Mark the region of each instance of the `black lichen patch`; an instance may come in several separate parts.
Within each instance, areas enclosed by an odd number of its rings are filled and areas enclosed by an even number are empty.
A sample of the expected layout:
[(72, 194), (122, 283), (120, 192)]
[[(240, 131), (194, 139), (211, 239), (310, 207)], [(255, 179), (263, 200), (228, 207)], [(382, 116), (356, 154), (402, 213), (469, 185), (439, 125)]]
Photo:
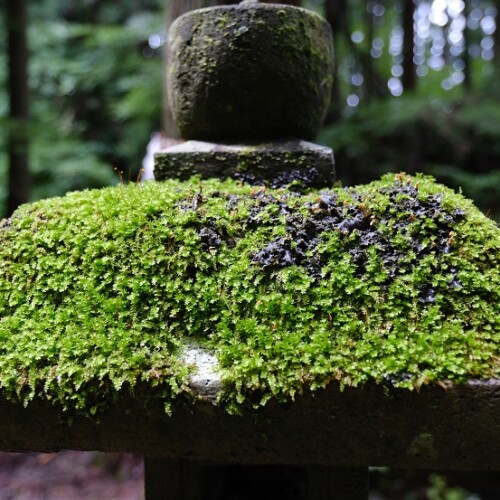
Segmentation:
[[(176, 203), (176, 208), (185, 213), (191, 213), (195, 216), (187, 221), (186, 226), (195, 229), (197, 235), (203, 250), (211, 252), (215, 251), (225, 244), (230, 248), (234, 247), (234, 239), (230, 236), (227, 225), (227, 220), (223, 217), (207, 216), (205, 204), (207, 200), (203, 193), (203, 186), (200, 182), (197, 192), (191, 193), (186, 197), (179, 199)], [(227, 196), (216, 191), (210, 194), (211, 200), (219, 200), (228, 198), (227, 208), (233, 204), (236, 208), (238, 201), (238, 197), (231, 195)]]
[(204, 250), (209, 250), (216, 249), (221, 246), (224, 237), (220, 233), (219, 228), (216, 223), (215, 219), (210, 219), (206, 221), (205, 226), (200, 230), (198, 234), (200, 238), (202, 246)]
[(283, 188), (289, 186), (291, 186), (294, 190), (298, 188), (307, 188), (313, 186), (319, 175), (318, 169), (313, 166), (309, 165), (307, 169), (292, 169), (284, 171), (275, 176), (275, 178), (270, 181), (269, 186), (274, 189)]
[[(443, 205), (443, 194), (438, 194), (422, 197), (418, 190), (418, 184), (412, 185), (407, 180), (397, 179), (392, 187), (382, 190), (381, 194), (388, 196), (389, 203), (384, 213), (381, 213), (377, 226), (384, 228), (390, 227), (391, 236), (384, 235), (384, 229), (376, 231), (376, 244), (380, 251), (381, 259), (388, 272), (388, 279), (393, 280), (397, 274), (409, 267), (414, 267), (426, 256), (433, 255), (436, 259), (439, 267), (439, 257), (450, 252), (455, 243), (454, 232), (457, 226), (465, 217), (465, 210), (458, 208), (447, 209)], [(421, 284), (418, 288), (420, 293), (419, 300), (424, 303), (431, 304), (436, 301), (436, 290), (429, 284)], [(450, 271), (449, 288), (461, 288), (461, 283), (453, 267)], [(395, 247), (391, 242), (395, 240), (394, 235), (400, 236), (405, 243), (403, 252), (401, 247)]]
[[(258, 214), (267, 206), (274, 204), (278, 209), (266, 223), (277, 224), (281, 215), (285, 215), (286, 235), (276, 239), (254, 254), (252, 261), (268, 271), (275, 271), (293, 265), (303, 266), (312, 277), (320, 279), (325, 260), (316, 250), (326, 234), (334, 232), (346, 239), (354, 234), (346, 248), (359, 275), (363, 274), (372, 249), (376, 250), (387, 272), (387, 285), (398, 274), (417, 264), (422, 257), (429, 254), (438, 255), (448, 253), (454, 241), (453, 230), (465, 215), (465, 211), (460, 209), (447, 210), (442, 203), (442, 196), (438, 194), (421, 199), (417, 187), (402, 180), (396, 180), (394, 184), (380, 192), (388, 198), (383, 210), (367, 206), (364, 194), (349, 189), (350, 200), (340, 200), (334, 192), (322, 192), (313, 201), (305, 202), (306, 213), (291, 212), (284, 201), (262, 193), (259, 197), (259, 203), (252, 210), (248, 223), (252, 226), (259, 220)], [(422, 287), (421, 300), (429, 303), (434, 301), (434, 293), (431, 287)], [(450, 281), (450, 286), (461, 286), (455, 275)], [(427, 226), (427, 230), (422, 230), (422, 226)]]

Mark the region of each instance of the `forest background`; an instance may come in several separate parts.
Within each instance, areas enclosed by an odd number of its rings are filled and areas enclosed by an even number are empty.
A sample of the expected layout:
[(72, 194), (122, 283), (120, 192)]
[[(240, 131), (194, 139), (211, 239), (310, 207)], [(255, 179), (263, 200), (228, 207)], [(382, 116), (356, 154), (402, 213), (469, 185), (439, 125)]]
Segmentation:
[[(500, 33), (497, 24), (500, 0), (376, 0), (289, 0), (324, 15), (333, 26), (336, 52), (335, 80), (330, 111), (318, 141), (335, 149), (338, 177), (345, 186), (368, 181), (388, 171), (425, 172), (472, 197), (483, 210), (494, 217), (500, 217)], [(2, 12), (5, 29), (0, 34), (0, 214), (8, 214), (21, 202), (119, 182), (118, 170), (127, 178), (136, 179), (152, 133), (161, 130), (171, 139), (177, 134), (165, 112), (163, 56), (169, 21), (188, 9), (213, 4), (216, 0), (149, 0), (112, 2), (104, 0), (63, 1), (59, 0), (7, 0)], [(26, 35), (24, 46), (18, 34)]]

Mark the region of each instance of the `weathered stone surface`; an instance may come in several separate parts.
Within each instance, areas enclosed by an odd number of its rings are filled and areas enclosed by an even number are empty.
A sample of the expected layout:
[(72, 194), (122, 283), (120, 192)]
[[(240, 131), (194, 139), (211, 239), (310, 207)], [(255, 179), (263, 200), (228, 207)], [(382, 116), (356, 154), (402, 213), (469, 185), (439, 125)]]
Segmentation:
[(175, 412), (172, 418), (165, 414), (161, 402), (148, 413), (144, 411), (139, 390), (133, 400), (123, 399), (98, 420), (77, 417), (70, 423), (63, 421), (59, 412), (46, 401), (32, 402), (27, 408), (0, 399), (0, 449), (4, 451), (57, 451), (63, 449), (136, 452), (141, 455), (231, 464), (274, 464), (305, 465), (309, 464), (357, 467), (370, 465), (399, 467), (469, 469), (500, 469), (500, 384), (497, 380), (446, 386), (424, 386), (420, 391), (396, 390), (370, 384), (362, 388), (346, 388), (343, 392), (334, 384), (314, 395), (306, 395), (286, 405), (274, 403), (244, 416), (230, 416), (222, 409), (205, 402)]
[(315, 13), (295, 7), (273, 4), (248, 3), (192, 11), (178, 18), (170, 28), (169, 39), (168, 94), (174, 117), (184, 138), (207, 140), (239, 140), (293, 137), (312, 139), (320, 128), (329, 102), (332, 79), (333, 51), (331, 31), (327, 22)]
[(240, 179), (251, 184), (266, 184), (274, 188), (286, 186), (295, 181), (303, 187), (331, 187), (335, 179), (335, 172), (333, 154), (330, 148), (303, 141), (287, 141), (259, 144), (234, 145), (228, 144), (218, 144), (196, 141), (190, 141), (170, 148), (155, 155), (155, 180), (164, 180), (170, 178), (185, 180), (194, 175), (198, 174), (205, 178), (215, 177)]

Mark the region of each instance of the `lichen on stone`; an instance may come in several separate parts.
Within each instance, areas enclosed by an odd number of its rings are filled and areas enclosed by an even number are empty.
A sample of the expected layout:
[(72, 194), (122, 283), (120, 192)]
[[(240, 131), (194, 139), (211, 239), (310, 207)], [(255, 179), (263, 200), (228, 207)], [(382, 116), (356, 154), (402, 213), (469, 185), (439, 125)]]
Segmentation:
[(218, 401), (232, 411), (265, 404), (271, 397), (286, 402), (306, 390), (317, 390), (336, 380), (343, 386), (374, 382), (393, 387), (415, 389), (426, 383), (500, 377), (500, 229), (468, 200), (426, 177), (389, 176), (368, 185), (298, 194), (289, 189), (275, 190), (249, 186), (236, 181), (200, 180), (155, 182), (82, 192), (25, 205), (0, 226), (0, 384), (2, 396), (28, 404), (35, 397), (47, 399), (66, 410), (93, 414), (140, 387), (149, 399), (161, 399), (169, 412), (178, 401), (199, 397), (190, 380), (194, 367), (187, 361), (186, 348), (193, 345), (217, 357), (223, 388)]

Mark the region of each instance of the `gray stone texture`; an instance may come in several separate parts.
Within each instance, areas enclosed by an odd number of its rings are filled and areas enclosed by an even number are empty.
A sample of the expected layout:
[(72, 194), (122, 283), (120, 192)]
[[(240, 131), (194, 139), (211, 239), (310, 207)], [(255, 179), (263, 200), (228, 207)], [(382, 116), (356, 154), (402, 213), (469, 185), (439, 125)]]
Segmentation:
[(333, 48), (331, 29), (323, 18), (307, 10), (287, 5), (247, 3), (192, 11), (180, 17), (172, 24), (169, 34), (168, 67), (167, 82), (169, 99), (175, 121), (185, 139), (240, 141), (293, 137), (304, 139), (313, 139), (320, 128), (329, 103), (332, 82)]
[(118, 452), (126, 451), (146, 456), (228, 464), (258, 464), (319, 465), (349, 467), (386, 466), (403, 468), (452, 469), (500, 469), (500, 381), (494, 380), (446, 386), (424, 386), (418, 391), (390, 389), (370, 384), (363, 387), (340, 390), (337, 384), (331, 384), (327, 389), (299, 397), (293, 403), (279, 404), (274, 401), (258, 410), (250, 410), (243, 415), (228, 415), (223, 408), (203, 400), (183, 408), (178, 405), (172, 417), (165, 414), (162, 401), (145, 409), (140, 388), (136, 389), (134, 396), (126, 395), (107, 412), (93, 418), (74, 417), (69, 423), (49, 401), (36, 400), (26, 407), (0, 398), (0, 450), (22, 452), (51, 452), (66, 449)]
[(170, 178), (185, 180), (194, 175), (199, 175), (203, 178), (229, 178), (238, 179), (253, 185), (265, 185), (275, 188), (283, 187), (292, 183), (303, 188), (318, 188), (331, 187), (335, 179), (335, 170), (332, 149), (304, 141), (297, 140), (259, 144), (217, 144), (198, 141), (189, 141), (155, 154), (155, 179), (160, 181)]

